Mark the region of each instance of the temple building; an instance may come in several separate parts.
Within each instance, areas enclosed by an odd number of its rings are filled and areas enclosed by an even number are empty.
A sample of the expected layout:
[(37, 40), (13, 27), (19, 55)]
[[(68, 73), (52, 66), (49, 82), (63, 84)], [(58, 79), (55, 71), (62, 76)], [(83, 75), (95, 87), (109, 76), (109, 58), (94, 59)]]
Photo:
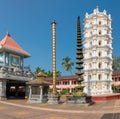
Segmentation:
[(31, 55), (20, 47), (11, 37), (9, 33), (7, 33), (5, 37), (0, 41), (0, 100), (4, 100), (11, 97), (11, 98), (16, 97), (25, 97), (25, 85), (26, 81), (29, 81), (33, 79), (34, 78), (34, 74), (31, 71), (29, 66), (24, 67), (24, 58), (27, 58), (31, 56)]
[(110, 94), (112, 93), (111, 84), (112, 86), (112, 49), (113, 51), (112, 44), (112, 33), (111, 22), (112, 24), (111, 14), (107, 15), (106, 10), (105, 10), (102, 12), (100, 12), (98, 7), (95, 9), (94, 9), (93, 13), (90, 14), (86, 13), (84, 21), (84, 80), (83, 84), (85, 85), (84, 92), (91, 96), (97, 95)]

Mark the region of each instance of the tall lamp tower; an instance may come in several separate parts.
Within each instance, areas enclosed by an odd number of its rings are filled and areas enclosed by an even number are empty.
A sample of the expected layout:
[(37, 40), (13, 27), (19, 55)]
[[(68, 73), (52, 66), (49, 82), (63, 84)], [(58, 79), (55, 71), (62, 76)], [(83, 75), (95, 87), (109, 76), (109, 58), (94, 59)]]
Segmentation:
[(56, 94), (56, 22), (54, 21), (50, 24), (52, 24), (52, 61), (53, 75), (53, 94)]
[(52, 94), (49, 94), (48, 99), (48, 103), (51, 104), (58, 104), (59, 100), (59, 96), (57, 95), (56, 86), (56, 22), (54, 21), (50, 24), (52, 24), (52, 61), (53, 75), (53, 89)]

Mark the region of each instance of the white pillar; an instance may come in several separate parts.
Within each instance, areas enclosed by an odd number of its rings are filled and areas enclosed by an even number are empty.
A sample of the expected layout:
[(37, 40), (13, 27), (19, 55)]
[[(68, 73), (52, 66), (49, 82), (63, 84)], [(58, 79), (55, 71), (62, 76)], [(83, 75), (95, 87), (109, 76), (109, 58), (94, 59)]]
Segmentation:
[(31, 87), (30, 85), (29, 88), (29, 101), (31, 98), (31, 93), (32, 95)]
[(6, 100), (6, 81), (1, 80), (0, 83), (0, 100)]
[(69, 82), (70, 86), (70, 94), (72, 91), (71, 85), (72, 83), (71, 84), (72, 81)]
[(44, 87), (40, 86), (40, 100), (42, 103), (43, 95), (43, 88)]

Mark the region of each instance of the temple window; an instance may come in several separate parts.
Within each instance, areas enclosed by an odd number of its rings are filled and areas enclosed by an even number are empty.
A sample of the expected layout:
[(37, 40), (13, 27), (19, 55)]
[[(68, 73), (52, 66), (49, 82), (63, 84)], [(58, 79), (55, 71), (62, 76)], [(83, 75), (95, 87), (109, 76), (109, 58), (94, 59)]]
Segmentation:
[(102, 64), (100, 62), (98, 65), (99, 70), (101, 68)]
[(101, 21), (99, 21), (99, 25), (101, 25)]
[(89, 65), (89, 68), (92, 68), (91, 62)]
[(90, 27), (92, 24), (92, 22), (90, 22)]
[(92, 53), (90, 53), (89, 55), (91, 58), (92, 54)]
[(92, 31), (91, 30), (90, 35), (92, 35)]
[(101, 74), (99, 74), (98, 77), (99, 80), (101, 80)]
[(102, 45), (102, 43), (100, 40), (98, 44), (100, 45), (98, 46)]
[(102, 33), (100, 29), (99, 31), (99, 35), (103, 34)]
[(88, 80), (91, 80), (91, 75), (88, 75)]
[(101, 52), (100, 53), (99, 51), (98, 56), (101, 57)]
[(92, 42), (90, 42), (90, 47), (92, 44)]
[(109, 74), (107, 74), (107, 79), (109, 79)]

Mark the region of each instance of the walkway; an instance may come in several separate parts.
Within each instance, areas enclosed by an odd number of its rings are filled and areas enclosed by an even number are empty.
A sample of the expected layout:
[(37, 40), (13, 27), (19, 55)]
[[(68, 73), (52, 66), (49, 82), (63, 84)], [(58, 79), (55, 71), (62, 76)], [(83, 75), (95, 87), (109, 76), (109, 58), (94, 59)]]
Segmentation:
[(82, 106), (74, 104), (62, 104), (54, 105), (42, 104), (30, 103), (25, 100), (8, 100), (6, 101), (0, 101), (0, 119), (120, 119), (120, 100), (109, 101), (105, 102), (107, 101), (102, 102), (98, 102), (93, 105), (89, 106)]

